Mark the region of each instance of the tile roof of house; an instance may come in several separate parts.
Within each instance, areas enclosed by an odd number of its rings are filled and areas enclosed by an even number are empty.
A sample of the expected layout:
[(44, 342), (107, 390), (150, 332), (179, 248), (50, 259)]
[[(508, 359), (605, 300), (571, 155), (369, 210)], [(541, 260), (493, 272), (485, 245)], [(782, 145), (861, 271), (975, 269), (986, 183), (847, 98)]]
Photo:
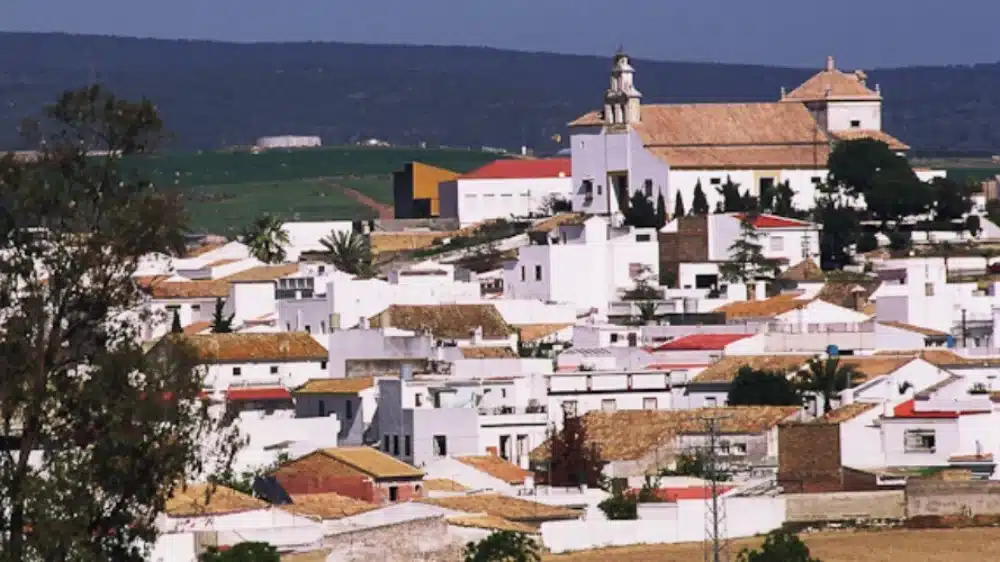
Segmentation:
[(574, 325), (572, 324), (565, 323), (561, 324), (515, 324), (514, 328), (518, 331), (521, 341), (526, 342), (533, 342), (553, 335)]
[(450, 479), (435, 478), (433, 479), (425, 479), (422, 481), (425, 491), (446, 492), (466, 492), (470, 489), (455, 481)]
[(188, 335), (169, 335), (161, 341), (179, 342), (191, 346), (200, 362), (208, 363), (326, 361), (330, 353), (309, 334), (294, 332), (264, 333), (243, 333), (219, 333)]
[(529, 232), (550, 232), (563, 225), (581, 225), (586, 218), (586, 215), (582, 213), (564, 212), (542, 220), (534, 224), (529, 228)]
[(514, 464), (507, 461), (496, 455), (471, 455), (455, 457), (455, 460), (500, 480), (508, 484), (523, 484), (525, 478), (532, 476), (532, 472), (525, 470)]
[(206, 484), (188, 484), (178, 488), (167, 502), (164, 510), (167, 515), (173, 517), (191, 517), (224, 515), (256, 510), (266, 509), (271, 505), (264, 501), (223, 486), (214, 486)]
[[(829, 138), (804, 105), (775, 103), (704, 103), (687, 104), (643, 105), (641, 119), (635, 126), (635, 130), (652, 153), (676, 168), (776, 167), (796, 167), (821, 168), (825, 166), (829, 153)], [(569, 126), (591, 126), (604, 124), (600, 112), (594, 111), (576, 119)]]
[(273, 400), (290, 400), (292, 397), (288, 389), (276, 386), (272, 387), (261, 387), (249, 386), (247, 387), (230, 387), (225, 392), (225, 397), (227, 401), (250, 401)]
[(888, 145), (891, 150), (896, 151), (905, 151), (910, 149), (910, 146), (885, 132), (877, 130), (855, 129), (831, 132), (837, 141), (849, 141), (865, 139), (879, 141)]
[(796, 295), (781, 294), (764, 300), (744, 301), (732, 302), (717, 308), (712, 312), (724, 313), (727, 319), (748, 318), (770, 318), (808, 305), (810, 301), (806, 299), (801, 299)]
[[(753, 221), (754, 228), (765, 229), (800, 228), (814, 227), (815, 225), (807, 221), (789, 218), (771, 214), (762, 213), (757, 215)], [(743, 220), (743, 213), (734, 213), (733, 217), (739, 220)]]
[(294, 394), (343, 394), (354, 395), (364, 390), (371, 388), (375, 385), (374, 377), (370, 376), (362, 377), (336, 378), (311, 379), (293, 391)]
[(733, 355), (725, 356), (696, 375), (691, 382), (698, 383), (729, 383), (735, 378), (741, 368), (746, 366), (759, 371), (775, 371), (785, 373), (791, 373), (799, 370), (816, 355), (796, 354), (787, 355), (777, 354), (769, 355)]
[(227, 245), (223, 242), (219, 242), (217, 243), (209, 243), (196, 247), (187, 250), (183, 257), (190, 258), (198, 257)]
[[(588, 442), (597, 446), (601, 458), (606, 461), (640, 460), (657, 447), (667, 445), (678, 435), (700, 435), (707, 431), (706, 420), (712, 417), (721, 417), (719, 428), (721, 434), (757, 434), (770, 429), (791, 417), (800, 413), (802, 408), (796, 406), (732, 406), (719, 408), (704, 408), (680, 410), (622, 410), (615, 412), (590, 411), (583, 418)], [(548, 456), (548, 442), (531, 451), (532, 460), (543, 460)]]
[(841, 365), (851, 366), (858, 371), (864, 376), (864, 380), (857, 382), (862, 382), (874, 379), (894, 372), (913, 361), (912, 357), (867, 356), (842, 356), (840, 360)]
[(907, 323), (894, 321), (883, 321), (879, 324), (927, 336), (947, 336), (948, 334), (944, 332)]
[(817, 422), (828, 423), (841, 423), (855, 418), (875, 408), (878, 404), (872, 403), (855, 402), (850, 404), (844, 405), (832, 410), (816, 420)]
[(225, 259), (221, 259), (208, 263), (203, 267), (217, 267), (228, 264), (237, 262), (242, 261), (242, 258), (227, 258)]
[(509, 531), (528, 534), (539, 534), (539, 529), (521, 523), (517, 523), (497, 516), (489, 515), (456, 515), (445, 518), (445, 522), (456, 526), (488, 530), (501, 531)]
[(791, 266), (778, 276), (783, 279), (804, 283), (824, 282), (826, 277), (821, 268), (813, 259), (805, 259), (800, 262)]
[[(654, 496), (665, 502), (675, 503), (679, 500), (703, 500), (711, 498), (713, 494), (712, 489), (706, 485), (704, 486), (678, 487), (668, 488), (657, 488), (652, 491)], [(722, 486), (717, 489), (717, 494), (723, 494), (735, 488), (731, 486)], [(630, 490), (630, 494), (638, 494), (639, 490)]]
[(553, 520), (578, 519), (583, 514), (578, 511), (561, 507), (548, 505), (515, 497), (496, 494), (476, 494), (472, 495), (435, 498), (425, 498), (417, 501), (453, 510), (478, 514), (483, 513), (516, 522), (532, 522)]
[(953, 455), (948, 458), (948, 461), (954, 463), (965, 463), (988, 462), (992, 462), (994, 457), (990, 452), (986, 454), (977, 454)]
[(545, 159), (505, 159), (497, 160), (460, 176), (459, 180), (492, 179), (522, 179), (571, 177), (571, 158), (547, 158)]
[(202, 333), (211, 328), (213, 322), (207, 321), (203, 321), (199, 322), (195, 322), (183, 327), (183, 333), (189, 335), (193, 335)]
[(502, 359), (517, 358), (518, 354), (508, 347), (490, 346), (486, 347), (462, 347), (458, 349), (464, 359)]
[(491, 339), (507, 338), (513, 332), (513, 328), (506, 323), (493, 304), (443, 304), (439, 305), (392, 305), (371, 319), (369, 324), (373, 327), (391, 327), (418, 332), (426, 328), (437, 338), (470, 339), (472, 331), (478, 327), (482, 328), (483, 337)]
[(754, 336), (756, 334), (716, 334), (700, 333), (681, 337), (663, 344), (654, 348), (654, 351), (690, 351), (723, 350), (729, 345), (738, 341)]
[(908, 401), (898, 405), (894, 409), (892, 418), (925, 419), (956, 419), (963, 415), (988, 414), (992, 412), (989, 409), (983, 410), (969, 410), (947, 411), (940, 410), (928, 411), (915, 411), (915, 400), (912, 399)]
[(348, 465), (365, 474), (377, 479), (412, 478), (422, 478), (424, 472), (408, 464), (398, 460), (372, 447), (361, 446), (357, 447), (341, 447), (321, 449), (319, 453), (344, 464)]
[(912, 358), (918, 358), (939, 367), (952, 366), (995, 366), (1000, 365), (1000, 358), (993, 357), (977, 358), (970, 358), (962, 356), (948, 349), (938, 348), (925, 348), (927, 349), (900, 351), (895, 350), (885, 351), (876, 351), (875, 356), (904, 356)]
[(863, 300), (868, 300), (881, 284), (881, 280), (876, 279), (868, 280), (834, 281), (828, 280), (816, 295), (817, 299), (849, 309), (854, 309), (854, 299), (856, 294), (860, 294)]
[(378, 505), (331, 492), (325, 493), (299, 494), (291, 496), (292, 503), (281, 507), (287, 511), (322, 520), (331, 520), (343, 518), (378, 509)]
[(795, 89), (783, 96), (782, 102), (838, 101), (852, 101), (865, 100), (874, 101), (881, 100), (881, 95), (877, 92), (870, 89), (864, 82), (864, 75), (859, 71), (851, 73), (845, 73), (835, 68), (833, 58), (829, 57), (826, 68), (811, 77)]
[(272, 281), (299, 272), (299, 264), (291, 263), (293, 264), (269, 265), (264, 265), (250, 268), (230, 275), (220, 279), (230, 283), (237, 282), (253, 282)]
[(141, 276), (134, 279), (152, 298), (161, 299), (186, 298), (224, 298), (228, 296), (231, 283), (238, 282), (260, 282), (273, 281), (294, 273), (298, 271), (298, 264), (285, 264), (281, 265), (270, 265), (253, 267), (222, 278), (209, 280), (170, 281), (164, 276)]

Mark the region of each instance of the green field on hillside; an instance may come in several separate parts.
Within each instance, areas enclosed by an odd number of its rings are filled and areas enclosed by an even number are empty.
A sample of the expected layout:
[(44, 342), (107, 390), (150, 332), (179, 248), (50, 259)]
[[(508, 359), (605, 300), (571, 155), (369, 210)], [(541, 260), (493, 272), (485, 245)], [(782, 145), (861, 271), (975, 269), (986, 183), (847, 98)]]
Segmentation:
[(159, 155), (136, 161), (138, 168), (158, 186), (180, 188), (184, 193), (193, 231), (233, 235), (257, 216), (267, 213), (289, 220), (334, 220), (375, 218), (378, 214), (377, 210), (345, 194), (344, 188), (355, 190), (381, 204), (391, 206), (393, 201), (392, 172), (402, 169), (407, 162), (418, 161), (463, 173), (497, 159), (497, 154), (463, 150), (332, 147), (316, 149), (266, 151), (256, 154), (245, 152), (224, 152)]

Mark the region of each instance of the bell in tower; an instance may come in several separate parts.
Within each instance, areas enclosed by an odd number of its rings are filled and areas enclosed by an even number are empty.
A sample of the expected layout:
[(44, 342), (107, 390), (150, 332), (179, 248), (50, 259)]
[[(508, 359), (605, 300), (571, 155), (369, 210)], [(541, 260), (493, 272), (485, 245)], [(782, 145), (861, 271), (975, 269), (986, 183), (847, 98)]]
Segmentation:
[(640, 105), (641, 93), (635, 88), (634, 81), (635, 69), (631, 66), (629, 56), (619, 49), (615, 56), (610, 78), (610, 88), (605, 92), (604, 115), (605, 123), (609, 125), (630, 125), (636, 123), (640, 120)]

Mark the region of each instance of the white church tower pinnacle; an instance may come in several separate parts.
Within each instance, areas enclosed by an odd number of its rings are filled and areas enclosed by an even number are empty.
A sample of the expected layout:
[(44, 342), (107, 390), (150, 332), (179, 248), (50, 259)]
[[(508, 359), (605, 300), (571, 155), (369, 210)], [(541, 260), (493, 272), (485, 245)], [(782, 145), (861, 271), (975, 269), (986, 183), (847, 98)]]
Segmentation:
[(620, 50), (615, 56), (610, 76), (610, 88), (605, 92), (604, 101), (604, 122), (608, 125), (627, 126), (640, 122), (641, 94), (634, 85), (634, 79), (635, 69), (631, 66), (629, 56)]

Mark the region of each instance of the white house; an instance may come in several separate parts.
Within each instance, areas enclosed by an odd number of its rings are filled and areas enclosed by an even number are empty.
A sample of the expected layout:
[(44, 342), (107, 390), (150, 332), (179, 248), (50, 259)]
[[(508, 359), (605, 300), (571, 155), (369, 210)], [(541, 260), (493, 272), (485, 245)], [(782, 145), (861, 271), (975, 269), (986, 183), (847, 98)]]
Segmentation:
[(546, 159), (506, 159), (498, 160), (459, 177), (439, 184), (440, 210), (441, 217), (457, 218), (463, 227), (488, 220), (545, 215), (552, 211), (545, 206), (554, 198), (569, 201), (572, 184), (571, 160), (567, 158)]
[[(773, 103), (641, 104), (642, 94), (635, 88), (634, 71), (628, 56), (620, 53), (614, 58), (609, 87), (605, 92), (602, 109), (585, 114), (570, 123), (573, 182), (573, 210), (601, 214), (619, 211), (614, 191), (645, 192), (652, 197), (664, 192), (670, 210), (679, 195), (689, 209), (699, 182), (711, 210), (722, 199), (717, 189), (729, 178), (754, 197), (762, 190), (787, 181), (795, 193), (794, 205), (804, 210), (814, 206), (817, 184), (825, 181), (827, 160), (834, 142), (864, 138), (881, 140), (896, 152), (905, 153), (910, 147), (881, 130), (882, 95), (878, 87), (870, 89), (863, 72), (846, 73), (837, 69), (831, 56), (823, 70)], [(941, 171), (917, 170), (921, 179), (944, 175)]]
[(652, 279), (654, 285), (659, 273), (659, 247), (655, 230), (616, 225), (604, 216), (565, 215), (559, 223), (550, 223), (546, 229), (539, 229), (531, 234), (531, 244), (518, 249), (518, 259), (505, 264), (504, 279), (504, 298), (527, 299), (568, 303), (582, 309), (607, 310), (609, 302), (617, 300), (621, 291), (632, 288), (639, 279)]
[(550, 422), (561, 428), (565, 415), (583, 415), (591, 411), (614, 412), (620, 410), (666, 410), (674, 408), (670, 373), (661, 371), (633, 370), (573, 370), (554, 373), (547, 377), (548, 410)]
[(290, 262), (297, 262), (303, 252), (321, 252), (326, 250), (320, 240), (332, 236), (338, 233), (350, 233), (353, 229), (352, 221), (294, 221), (283, 223), (282, 227), (288, 238), (288, 243), (282, 246), (286, 253), (286, 260)]

